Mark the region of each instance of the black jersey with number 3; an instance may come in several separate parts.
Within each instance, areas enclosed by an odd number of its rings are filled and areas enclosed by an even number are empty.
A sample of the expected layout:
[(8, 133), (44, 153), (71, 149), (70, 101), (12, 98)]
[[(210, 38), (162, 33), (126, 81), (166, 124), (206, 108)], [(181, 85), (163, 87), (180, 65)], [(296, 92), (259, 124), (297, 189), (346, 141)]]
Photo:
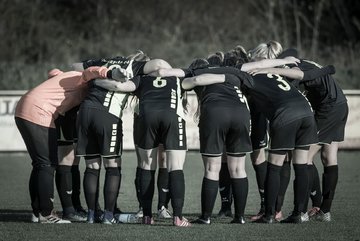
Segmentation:
[(313, 113), (310, 105), (306, 98), (291, 84), (282, 77), (278, 75), (270, 74), (258, 74), (253, 76), (254, 84), (254, 88), (248, 89), (248, 93), (257, 110), (263, 113), (270, 122), (276, 122), (277, 125), (283, 125), (304, 117), (313, 116)]

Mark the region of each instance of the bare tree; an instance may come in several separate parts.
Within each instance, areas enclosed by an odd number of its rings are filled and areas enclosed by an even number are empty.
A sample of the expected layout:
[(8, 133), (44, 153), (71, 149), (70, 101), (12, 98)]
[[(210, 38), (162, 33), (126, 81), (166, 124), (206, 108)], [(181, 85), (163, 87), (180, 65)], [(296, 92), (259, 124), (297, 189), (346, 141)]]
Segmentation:
[(301, 26), (300, 13), (298, 7), (297, 0), (293, 0), (292, 3), (293, 14), (295, 26), (296, 44), (296, 48), (297, 48), (299, 52), (301, 52), (302, 46)]
[(341, 26), (344, 30), (344, 32), (346, 35), (348, 39), (354, 39), (355, 37), (355, 35), (354, 30), (352, 26), (350, 17), (349, 10), (346, 6), (342, 0), (334, 0), (332, 1), (334, 12), (335, 12)]
[(319, 43), (320, 23), (324, 8), (327, 3), (327, 1), (325, 0), (319, 0), (315, 6), (314, 11), (314, 16), (312, 30), (311, 50), (311, 58), (315, 58), (317, 55)]

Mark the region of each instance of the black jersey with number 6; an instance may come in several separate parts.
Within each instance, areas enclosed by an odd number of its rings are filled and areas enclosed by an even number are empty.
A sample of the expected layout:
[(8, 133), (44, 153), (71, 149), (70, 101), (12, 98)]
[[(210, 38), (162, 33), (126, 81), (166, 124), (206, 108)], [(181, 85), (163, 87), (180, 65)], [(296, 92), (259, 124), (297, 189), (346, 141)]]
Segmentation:
[(136, 138), (137, 144), (140, 148), (147, 149), (151, 149), (157, 147), (160, 143), (163, 144), (165, 150), (186, 150), (186, 132), (184, 116), (184, 110), (182, 104), (183, 90), (181, 87), (181, 80), (176, 77), (163, 77), (141, 76), (134, 77), (134, 82), (137, 87), (135, 94), (139, 99), (139, 114), (136, 121), (137, 136)]
[(184, 118), (184, 110), (182, 104), (182, 98), (184, 91), (181, 87), (181, 80), (176, 77), (163, 77), (141, 76), (136, 76), (133, 80), (137, 88), (134, 93), (139, 99), (139, 114), (140, 116), (146, 112), (161, 111), (165, 110), (177, 113), (180, 117)]

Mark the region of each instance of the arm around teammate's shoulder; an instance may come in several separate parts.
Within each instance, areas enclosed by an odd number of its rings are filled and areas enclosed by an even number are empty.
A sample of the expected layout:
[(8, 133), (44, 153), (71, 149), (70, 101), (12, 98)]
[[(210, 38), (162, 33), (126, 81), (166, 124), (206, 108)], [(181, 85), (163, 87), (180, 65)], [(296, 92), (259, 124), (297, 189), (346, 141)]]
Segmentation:
[(265, 68), (261, 69), (254, 69), (247, 72), (252, 75), (261, 74), (275, 74), (287, 77), (291, 79), (298, 80), (302, 80), (304, 73), (300, 70), (296, 68), (290, 68), (292, 69), (286, 68)]
[(202, 75), (192, 76), (194, 77), (185, 78), (182, 82), (182, 87), (186, 90), (190, 90), (197, 86), (202, 86), (214, 84), (219, 83), (224, 83), (225, 81), (225, 75), (223, 74), (200, 74)]
[(136, 90), (136, 86), (134, 82), (129, 80), (128, 80), (124, 82), (119, 82), (114, 80), (108, 79), (96, 79), (94, 83), (97, 86), (101, 87), (110, 91), (123, 92), (132, 92)]
[(148, 74), (151, 76), (158, 77), (169, 77), (173, 76), (178, 77), (185, 77), (185, 73), (183, 69), (173, 68), (163, 68), (159, 69)]
[(246, 63), (242, 64), (241, 69), (243, 71), (247, 72), (254, 69), (263, 68), (269, 68), (284, 65), (290, 64), (294, 64), (297, 65), (300, 61), (300, 60), (294, 57), (290, 56), (282, 59), (265, 59), (253, 62)]
[(82, 74), (82, 79), (83, 77), (84, 81), (88, 81), (93, 79), (102, 78), (106, 78), (107, 76), (108, 69), (106, 67), (92, 66), (84, 70)]

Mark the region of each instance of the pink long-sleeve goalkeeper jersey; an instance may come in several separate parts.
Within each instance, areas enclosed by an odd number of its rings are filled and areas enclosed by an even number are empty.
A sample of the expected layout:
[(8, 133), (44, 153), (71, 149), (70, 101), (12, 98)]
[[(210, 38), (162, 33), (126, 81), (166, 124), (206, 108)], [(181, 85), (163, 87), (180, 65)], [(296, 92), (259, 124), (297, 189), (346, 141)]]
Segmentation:
[(34, 88), (30, 90), (21, 97), (16, 107), (15, 116), (39, 125), (47, 127), (55, 128), (55, 119), (61, 114), (80, 104), (85, 97), (87, 92), (87, 82), (92, 79), (101, 78), (106, 78), (107, 67), (95, 67), (95, 66), (87, 69), (82, 72), (74, 71), (64, 72), (50, 78)]

